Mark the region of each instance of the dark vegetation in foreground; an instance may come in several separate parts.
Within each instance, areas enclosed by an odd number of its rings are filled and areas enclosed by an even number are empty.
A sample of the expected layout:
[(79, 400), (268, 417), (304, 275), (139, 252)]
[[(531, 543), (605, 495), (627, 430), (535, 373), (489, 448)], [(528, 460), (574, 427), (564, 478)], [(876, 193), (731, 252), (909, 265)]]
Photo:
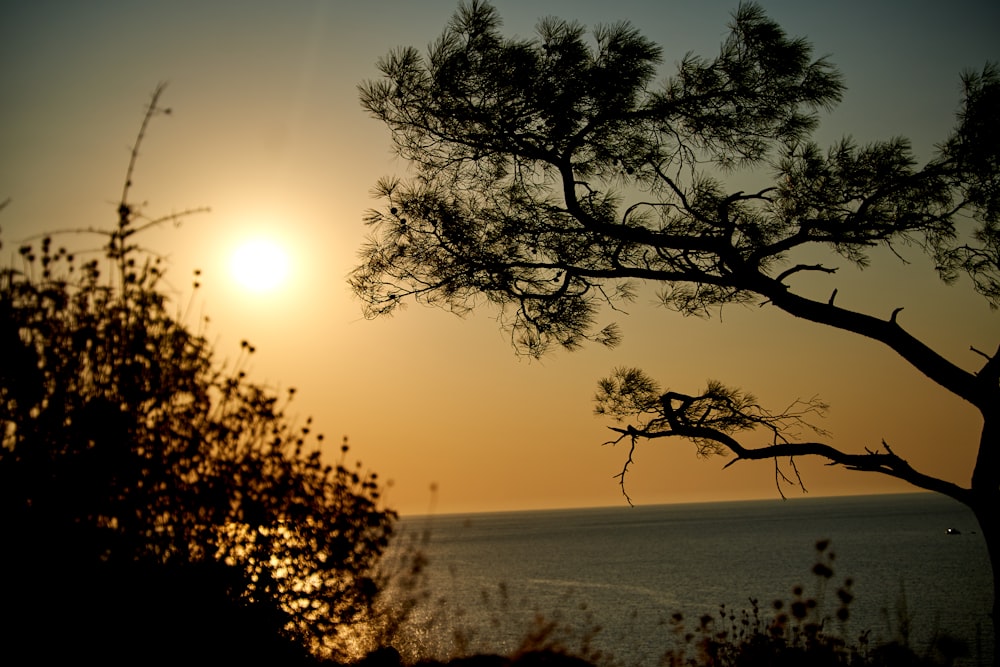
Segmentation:
[[(131, 198), (138, 149), (152, 117), (170, 111), (158, 105), (162, 87), (153, 94), (134, 147), (112, 228), (73, 230), (23, 241), (0, 268), (0, 557), (3, 651), (37, 658), (93, 656), (115, 661), (200, 657), (231, 662), (238, 658), (287, 660), (307, 655), (346, 659), (365, 623), (391, 623), (392, 610), (382, 608), (380, 558), (392, 533), (396, 513), (382, 506), (380, 480), (360, 464), (349, 464), (347, 441), (330, 446), (308, 420), (299, 423), (288, 411), (295, 389), (280, 391), (248, 380), (246, 368), (256, 349), (244, 340), (235, 363), (220, 364), (200, 324), (193, 328), (162, 286), (163, 263), (138, 245), (138, 234), (152, 226), (180, 221), (189, 212), (151, 219)], [(102, 245), (90, 251), (71, 245), (97, 237)]]

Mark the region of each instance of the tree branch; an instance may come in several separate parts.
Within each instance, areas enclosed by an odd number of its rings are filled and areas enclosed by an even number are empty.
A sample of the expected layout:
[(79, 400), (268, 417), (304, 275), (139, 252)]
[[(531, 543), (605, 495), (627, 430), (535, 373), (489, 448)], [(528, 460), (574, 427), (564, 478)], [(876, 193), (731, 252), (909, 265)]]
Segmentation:
[(991, 356), (978, 350), (974, 346), (970, 346), (971, 350), (987, 359), (987, 361), (977, 374), (978, 378), (989, 386), (996, 387), (1000, 380), (1000, 348)]
[(900, 327), (895, 320), (900, 309), (895, 310), (889, 320), (882, 320), (875, 317), (839, 307), (830, 302), (814, 301), (791, 292), (776, 280), (765, 278), (766, 282), (761, 281), (749, 288), (768, 298), (773, 305), (794, 316), (858, 334), (883, 343), (895, 351), (917, 369), (934, 381), (977, 407), (986, 415), (996, 408), (997, 387), (984, 388), (975, 375), (957, 366)]
[(810, 265), (798, 264), (784, 271), (774, 279), (778, 282), (784, 282), (785, 279), (792, 275), (801, 271), (816, 271), (831, 274), (837, 273), (837, 268), (826, 267), (820, 264)]
[[(866, 450), (866, 454), (849, 454), (825, 443), (815, 442), (778, 443), (761, 447), (746, 447), (734, 437), (717, 429), (707, 427), (678, 425), (665, 431), (649, 431), (629, 426), (625, 429), (611, 428), (615, 431), (629, 436), (634, 441), (625, 467), (619, 475), (624, 490), (624, 476), (632, 462), (632, 451), (638, 438), (652, 439), (673, 437), (694, 440), (710, 440), (721, 445), (734, 454), (735, 458), (726, 464), (725, 468), (744, 460), (759, 460), (810, 456), (828, 459), (831, 465), (840, 465), (849, 470), (879, 473), (905, 481), (916, 487), (946, 495), (967, 504), (970, 491), (953, 483), (923, 474), (916, 470), (905, 460), (895, 454), (886, 442), (882, 441), (882, 451)], [(796, 476), (801, 483), (801, 479), (796, 471)]]

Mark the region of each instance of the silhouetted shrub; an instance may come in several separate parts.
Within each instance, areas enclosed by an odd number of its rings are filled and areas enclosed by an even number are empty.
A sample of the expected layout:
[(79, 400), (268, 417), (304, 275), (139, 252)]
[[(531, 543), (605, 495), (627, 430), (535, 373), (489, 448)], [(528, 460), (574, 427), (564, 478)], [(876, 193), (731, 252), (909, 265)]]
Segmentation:
[[(46, 656), (58, 649), (75, 655), (119, 651), (141, 643), (149, 657), (197, 638), (213, 638), (228, 657), (239, 648), (285, 646), (272, 655), (291, 655), (279, 636), (320, 655), (344, 655), (346, 630), (370, 615), (382, 582), (375, 568), (390, 536), (395, 514), (382, 506), (377, 476), (348, 461), (346, 439), (333, 459), (320, 452), (326, 442), (309, 423), (296, 424), (286, 411), (295, 389), (281, 395), (248, 379), (244, 368), (255, 347), (244, 341), (236, 364), (220, 367), (205, 336), (185, 323), (160, 289), (161, 261), (137, 247), (134, 235), (151, 224), (127, 199), (136, 155), (134, 150), (115, 227), (102, 233), (105, 243), (101, 258), (83, 262), (48, 237), (20, 246), (12, 262), (0, 267), (0, 524), (5, 616), (17, 620), (7, 628), (11, 640)], [(158, 90), (149, 106), (136, 147), (157, 107)]]
[(835, 591), (835, 602), (827, 599), (828, 584), (833, 578), (835, 556), (827, 539), (816, 542), (817, 559), (811, 571), (817, 582), (817, 593), (809, 596), (802, 585), (793, 586), (791, 598), (773, 600), (770, 612), (762, 612), (758, 600), (751, 598), (751, 606), (739, 614), (722, 606), (717, 615), (701, 615), (696, 627), (689, 628), (683, 614), (677, 613), (669, 620), (676, 644), (666, 652), (661, 662), (666, 667), (798, 667), (807, 665), (811, 667), (929, 667), (954, 664), (955, 659), (968, 653), (967, 648), (955, 639), (942, 636), (935, 641), (930, 655), (922, 656), (913, 650), (902, 637), (885, 643), (870, 640), (871, 630), (862, 631), (854, 641), (846, 636), (846, 624), (850, 616), (850, 606), (854, 599), (851, 579), (847, 578)]

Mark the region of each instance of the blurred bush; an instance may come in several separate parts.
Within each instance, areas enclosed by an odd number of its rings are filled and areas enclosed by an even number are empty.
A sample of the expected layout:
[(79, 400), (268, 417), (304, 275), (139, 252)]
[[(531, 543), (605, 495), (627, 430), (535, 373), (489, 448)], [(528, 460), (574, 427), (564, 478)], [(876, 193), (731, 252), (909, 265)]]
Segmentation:
[(204, 332), (190, 325), (161, 290), (162, 261), (136, 244), (136, 233), (179, 215), (150, 220), (128, 201), (136, 155), (150, 118), (161, 112), (159, 87), (151, 100), (135, 146), (113, 229), (99, 231), (103, 246), (95, 259), (83, 261), (49, 235), (2, 251), (12, 259), (0, 265), (0, 549), (7, 653), (19, 646), (39, 656), (128, 653), (141, 647), (147, 655), (183, 654), (194, 645), (232, 658), (242, 650), (252, 657), (347, 654), (351, 628), (372, 614), (383, 581), (376, 565), (391, 535), (395, 514), (382, 506), (377, 476), (348, 461), (346, 440), (329, 456), (323, 436), (312, 432), (311, 419), (299, 425), (286, 412), (295, 390), (279, 393), (249, 380), (244, 369), (255, 348), (244, 340), (237, 362), (227, 367), (216, 362)]

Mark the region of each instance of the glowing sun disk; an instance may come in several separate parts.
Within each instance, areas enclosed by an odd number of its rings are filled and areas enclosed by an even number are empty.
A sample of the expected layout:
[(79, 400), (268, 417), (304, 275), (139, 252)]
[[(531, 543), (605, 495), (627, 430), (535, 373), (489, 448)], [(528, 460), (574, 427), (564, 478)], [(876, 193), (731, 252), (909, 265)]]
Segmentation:
[(233, 253), (230, 260), (230, 268), (236, 281), (247, 289), (258, 292), (270, 291), (279, 287), (286, 281), (289, 269), (289, 258), (280, 245), (268, 240), (258, 239), (241, 244)]

